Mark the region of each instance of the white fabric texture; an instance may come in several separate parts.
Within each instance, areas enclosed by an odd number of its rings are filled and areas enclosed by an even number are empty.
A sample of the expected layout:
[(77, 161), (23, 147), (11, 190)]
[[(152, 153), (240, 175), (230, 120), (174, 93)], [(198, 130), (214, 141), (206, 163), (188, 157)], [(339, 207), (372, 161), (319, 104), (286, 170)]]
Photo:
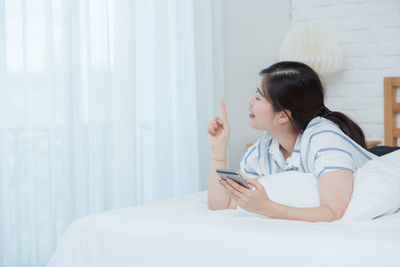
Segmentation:
[[(297, 171), (287, 171), (279, 173), (260, 177), (256, 180), (261, 184), (262, 184), (271, 200), (278, 203), (294, 207), (315, 207), (319, 206), (320, 202), (318, 186), (318, 181), (312, 173), (304, 173)], [(237, 209), (247, 213), (247, 211), (237, 206)]]
[[(349, 204), (341, 220), (366, 220), (393, 213), (400, 208), (400, 149), (384, 156), (375, 158), (369, 161), (357, 170), (354, 174), (354, 182), (353, 193)], [(261, 177), (257, 179), (264, 187), (268, 195), (272, 201), (282, 204), (295, 207), (315, 207), (320, 205), (318, 182), (313, 173), (304, 173), (296, 171), (289, 171)], [(237, 210), (245, 214), (251, 214), (237, 205)]]
[(396, 151), (375, 159), (369, 161), (356, 172), (355, 177), (354, 188), (352, 198), (342, 219), (344, 220), (353, 219), (370, 219), (393, 213), (400, 208), (400, 150)]
[(249, 178), (254, 178), (290, 170), (297, 170), (306, 173), (313, 173), (318, 178), (323, 174), (330, 171), (345, 169), (355, 171), (369, 160), (377, 157), (363, 148), (343, 133), (339, 127), (331, 121), (321, 117), (316, 117), (310, 121), (304, 132), (298, 135), (292, 155), (285, 160), (279, 148), (279, 143), (269, 132), (265, 132), (246, 152), (240, 164), (240, 168)]
[(400, 234), (400, 212), (373, 220), (322, 222), (312, 223), (300, 221), (275, 220), (254, 214), (244, 214), (235, 210), (222, 210), (212, 211), (207, 208), (207, 191), (150, 204), (93, 215), (76, 221), (70, 226), (62, 242), (46, 267), (104, 267), (145, 266), (149, 267), (168, 266), (174, 267), (185, 266), (228, 266), (232, 267), (253, 266), (342, 266), (346, 267), (387, 266), (400, 266), (399, 246)]
[(206, 134), (200, 135), (213, 112), (213, 94), (212, 15), (211, 0), (136, 1), (124, 0), (40, 0), (36, 1), (0, 0), (0, 221), (0, 266), (44, 266), (71, 222), (77, 218), (110, 209), (132, 206), (207, 189), (208, 163), (209, 153)]
[[(116, 210), (91, 216), (75, 221), (69, 228), (62, 242), (49, 262), (47, 267), (94, 266), (234, 266), (265, 266), (266, 262), (272, 266), (394, 266), (400, 265), (399, 243), (400, 237), (400, 212), (393, 212), (400, 207), (399, 195), (399, 174), (400, 150), (372, 160), (359, 169), (356, 175), (356, 185), (346, 218), (331, 223), (321, 222), (313, 223), (285, 220), (272, 220), (266, 217), (240, 209), (211, 211), (207, 207), (207, 191), (127, 209)], [(290, 171), (259, 178), (273, 201), (297, 207), (311, 207), (319, 204), (317, 181), (312, 173)], [(366, 220), (378, 215), (386, 215), (373, 220)], [(380, 196), (374, 195), (374, 187)]]

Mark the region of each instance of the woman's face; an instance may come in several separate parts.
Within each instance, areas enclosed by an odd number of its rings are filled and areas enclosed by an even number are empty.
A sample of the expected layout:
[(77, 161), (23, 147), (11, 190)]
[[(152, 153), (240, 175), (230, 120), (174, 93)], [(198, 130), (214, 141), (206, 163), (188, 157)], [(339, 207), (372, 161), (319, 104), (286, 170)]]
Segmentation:
[(257, 88), (256, 93), (249, 101), (250, 106), (249, 108), (250, 114), (249, 112), (250, 123), (251, 127), (257, 129), (270, 131), (274, 126), (274, 119), (276, 114), (273, 110), (272, 104), (263, 96), (263, 92), (262, 88), (263, 79), (259, 80)]

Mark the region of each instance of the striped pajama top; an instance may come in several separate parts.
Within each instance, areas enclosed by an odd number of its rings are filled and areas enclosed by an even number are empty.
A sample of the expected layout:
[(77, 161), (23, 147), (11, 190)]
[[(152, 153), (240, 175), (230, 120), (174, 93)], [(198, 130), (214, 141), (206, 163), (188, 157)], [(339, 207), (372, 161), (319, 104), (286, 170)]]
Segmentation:
[(292, 170), (296, 170), (305, 173), (313, 173), (316, 178), (327, 172), (338, 170), (350, 170), (354, 172), (369, 160), (378, 157), (360, 146), (343, 132), (335, 123), (322, 117), (314, 117), (310, 122), (304, 131), (298, 135), (292, 155), (285, 160), (282, 153), (279, 148), (279, 144), (275, 138), (267, 131), (248, 149), (240, 163), (240, 170), (250, 178), (255, 178), (285, 171)]

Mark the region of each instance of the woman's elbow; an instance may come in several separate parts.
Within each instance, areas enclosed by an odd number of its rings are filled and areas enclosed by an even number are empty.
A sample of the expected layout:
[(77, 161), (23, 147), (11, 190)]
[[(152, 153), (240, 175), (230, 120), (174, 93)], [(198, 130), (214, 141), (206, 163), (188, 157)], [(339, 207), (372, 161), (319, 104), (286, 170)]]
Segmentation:
[(218, 209), (209, 203), (208, 204), (208, 209), (214, 211), (212, 210), (216, 210)]
[(213, 211), (216, 210), (232, 209), (236, 209), (236, 206), (233, 206), (229, 205), (228, 207), (224, 206), (214, 206), (209, 204), (208, 207), (208, 209)]
[(326, 205), (324, 207), (328, 209), (329, 211), (329, 215), (328, 215), (326, 220), (327, 222), (331, 222), (342, 219), (343, 215), (344, 215), (344, 211), (339, 211), (332, 208)]
[(208, 204), (208, 209), (213, 211), (218, 210), (222, 210), (227, 208), (225, 207), (226, 208), (219, 206), (213, 205), (209, 203)]
[(326, 221), (328, 222), (333, 222), (341, 219), (343, 217), (341, 216), (333, 216)]

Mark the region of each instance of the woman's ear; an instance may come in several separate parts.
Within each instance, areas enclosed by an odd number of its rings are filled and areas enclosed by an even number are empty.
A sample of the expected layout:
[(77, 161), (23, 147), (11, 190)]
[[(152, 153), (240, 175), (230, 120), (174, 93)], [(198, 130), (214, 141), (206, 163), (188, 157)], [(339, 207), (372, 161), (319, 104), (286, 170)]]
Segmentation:
[(279, 112), (279, 116), (278, 119), (279, 123), (284, 124), (289, 122), (290, 124), (291, 120), (292, 114), (290, 110), (284, 110)]

